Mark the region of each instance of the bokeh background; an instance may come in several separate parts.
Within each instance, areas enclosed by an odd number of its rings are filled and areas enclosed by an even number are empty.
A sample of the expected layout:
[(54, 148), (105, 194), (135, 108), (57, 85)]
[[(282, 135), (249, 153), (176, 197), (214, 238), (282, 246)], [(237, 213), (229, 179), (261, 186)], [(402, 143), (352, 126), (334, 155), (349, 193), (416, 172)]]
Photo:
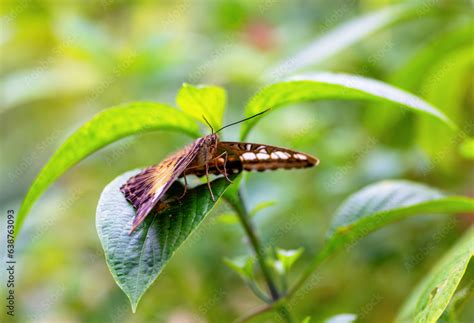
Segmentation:
[[(469, 136), (473, 136), (473, 9), (471, 1), (424, 1), (349, 45), (348, 38), (372, 28), (368, 18), (340, 34), (333, 31), (356, 18), (392, 10), (401, 2), (388, 0), (330, 1), (249, 0), (211, 1), (133, 1), (0, 0), (0, 14), (1, 218), (3, 247), (6, 209), (17, 210), (31, 182), (58, 146), (84, 122), (107, 107), (133, 101), (157, 101), (174, 105), (176, 93), (183, 82), (221, 85), (228, 91), (227, 122), (241, 119), (246, 102), (265, 82), (274, 82), (289, 74), (314, 71), (345, 72), (378, 79), (413, 92), (442, 109)], [(16, 322), (228, 322), (262, 304), (221, 260), (250, 253), (242, 228), (219, 220), (219, 214), (227, 210), (223, 202), (175, 256), (143, 298), (136, 314), (132, 314), (127, 300), (108, 271), (95, 228), (95, 209), (100, 193), (106, 184), (124, 171), (152, 164), (192, 140), (183, 134), (157, 131), (124, 139), (92, 155), (61, 177), (34, 206), (16, 245)], [(426, 183), (452, 194), (473, 195), (473, 167), (467, 157), (470, 149), (462, 135), (454, 138), (436, 125), (413, 114), (374, 108), (368, 103), (329, 101), (296, 105), (276, 111), (260, 121), (248, 140), (289, 147), (316, 155), (322, 164), (314, 169), (249, 175), (246, 185), (247, 199), (252, 207), (263, 201), (276, 201), (254, 218), (265, 243), (290, 249), (304, 246), (304, 255), (296, 265), (291, 281), (304, 269), (311, 257), (320, 249), (333, 214), (345, 197), (366, 185), (384, 179), (402, 178)], [(453, 217), (424, 216), (392, 225), (367, 237), (354, 248), (331, 259), (320, 268), (320, 281), (292, 304), (292, 312), (301, 319), (309, 315), (314, 323), (340, 313), (357, 313), (361, 322), (390, 322), (411, 289), (472, 222), (472, 214)], [(472, 296), (461, 313), (464, 323), (474, 319), (474, 303)], [(296, 71), (294, 63), (302, 52), (311, 58)], [(226, 140), (238, 140), (237, 126), (223, 133)], [(474, 278), (472, 264), (461, 285), (467, 286)], [(265, 313), (254, 322), (272, 322), (276, 317)], [(7, 320), (3, 309), (0, 320)]]

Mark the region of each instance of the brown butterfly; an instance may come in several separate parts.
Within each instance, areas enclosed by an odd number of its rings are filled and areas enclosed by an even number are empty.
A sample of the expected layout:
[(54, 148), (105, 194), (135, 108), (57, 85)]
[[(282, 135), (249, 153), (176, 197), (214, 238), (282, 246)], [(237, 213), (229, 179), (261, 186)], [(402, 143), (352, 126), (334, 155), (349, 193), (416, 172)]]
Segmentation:
[(220, 141), (217, 132), (227, 127), (247, 120), (262, 114), (269, 110), (265, 110), (253, 116), (225, 126), (215, 132), (207, 121), (213, 132), (209, 135), (199, 138), (191, 144), (171, 155), (157, 165), (152, 166), (132, 177), (120, 188), (125, 197), (136, 209), (137, 213), (132, 225), (131, 233), (139, 226), (168, 190), (174, 181), (184, 176), (186, 190), (186, 175), (194, 175), (199, 177), (206, 176), (209, 189), (212, 199), (215, 200), (209, 180), (209, 174), (223, 175), (230, 181), (228, 174), (238, 173), (243, 170), (250, 171), (262, 171), (280, 169), (303, 168), (315, 166), (319, 163), (318, 159), (307, 154), (284, 148), (260, 144), (240, 142), (226, 142)]

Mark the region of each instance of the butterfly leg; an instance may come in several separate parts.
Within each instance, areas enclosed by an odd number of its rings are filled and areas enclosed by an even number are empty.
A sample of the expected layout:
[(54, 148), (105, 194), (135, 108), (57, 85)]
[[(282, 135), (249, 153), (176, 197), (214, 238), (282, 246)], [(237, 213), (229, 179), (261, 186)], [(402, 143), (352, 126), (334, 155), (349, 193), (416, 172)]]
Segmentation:
[[(227, 156), (228, 156), (227, 152), (224, 152), (218, 156), (214, 159), (215, 161), (215, 166), (218, 171), (225, 176), (226, 179), (231, 183), (233, 183), (233, 181), (228, 177), (226, 165), (227, 163)], [(220, 170), (217, 163), (218, 157), (219, 159), (222, 155), (224, 159), (224, 166), (223, 171)]]
[(186, 174), (187, 173), (183, 172), (184, 184), (185, 182), (184, 186), (184, 190), (182, 194), (178, 199), (179, 200), (181, 200), (185, 195), (187, 191), (187, 183)]
[(206, 177), (207, 183), (211, 196), (212, 200), (215, 202), (216, 200), (212, 190), (211, 185), (209, 179), (209, 165), (210, 164), (206, 163), (206, 175), (205, 173)]

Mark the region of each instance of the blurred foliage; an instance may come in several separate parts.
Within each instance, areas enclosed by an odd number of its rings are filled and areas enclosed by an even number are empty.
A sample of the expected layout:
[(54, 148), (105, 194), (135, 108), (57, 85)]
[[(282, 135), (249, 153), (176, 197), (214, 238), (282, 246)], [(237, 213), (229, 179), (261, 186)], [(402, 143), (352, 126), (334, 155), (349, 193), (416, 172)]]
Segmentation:
[[(154, 101), (172, 105), (182, 83), (222, 85), (228, 92), (225, 123), (241, 119), (247, 99), (263, 87), (266, 74), (275, 82), (286, 72), (275, 68), (343, 24), (401, 3), (397, 1), (312, 1), (134, 1), (104, 0), (96, 1), (0, 1), (0, 33), (1, 209), (17, 209), (34, 178), (52, 154), (76, 128), (105, 108), (132, 101)], [(292, 109), (275, 110), (252, 131), (248, 140), (293, 148), (319, 156), (322, 165), (310, 170), (247, 175), (247, 198), (251, 208), (271, 199), (277, 201), (273, 207), (261, 210), (254, 218), (266, 244), (286, 249), (305, 248), (289, 277), (292, 282), (320, 249), (333, 213), (345, 197), (367, 184), (386, 178), (401, 178), (427, 183), (452, 194), (472, 196), (474, 175), (472, 164), (473, 111), (472, 6), (469, 1), (425, 1), (407, 15), (396, 19), (312, 65), (306, 65), (303, 71), (326, 71), (350, 73), (382, 80), (411, 92), (434, 104), (459, 125), (461, 134), (450, 138), (431, 121), (362, 102), (322, 101), (294, 105)], [(171, 132), (159, 131), (121, 140), (91, 156), (59, 179), (36, 204), (16, 245), (17, 269), (17, 321), (122, 322), (227, 322), (261, 304), (222, 260), (249, 253), (240, 226), (216, 220), (220, 213), (230, 211), (222, 202), (182, 247), (144, 298), (137, 313), (132, 315), (125, 295), (117, 288), (107, 268), (95, 229), (95, 208), (102, 188), (120, 173), (155, 163), (190, 141), (188, 136)], [(291, 310), (301, 319), (310, 314), (312, 323), (343, 313), (355, 313), (361, 322), (379, 322), (393, 319), (412, 289), (473, 221), (472, 213), (450, 218), (430, 216), (410, 219), (372, 234), (357, 244), (350, 252), (336, 257), (321, 267), (316, 286), (296, 298)], [(468, 297), (458, 320), (468, 322), (474, 317), (474, 298)], [(238, 128), (229, 128), (224, 131), (225, 140), (238, 140)], [(460, 288), (472, 281), (473, 270), (468, 270)], [(254, 321), (273, 321), (275, 314), (268, 313)], [(334, 36), (334, 44), (351, 32)]]

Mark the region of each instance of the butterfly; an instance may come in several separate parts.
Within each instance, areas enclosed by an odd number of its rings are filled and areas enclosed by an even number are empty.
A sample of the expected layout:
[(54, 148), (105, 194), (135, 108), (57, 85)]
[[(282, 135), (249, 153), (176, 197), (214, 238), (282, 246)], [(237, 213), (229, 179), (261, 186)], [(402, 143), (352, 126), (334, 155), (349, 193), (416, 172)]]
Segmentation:
[(251, 117), (229, 124), (214, 132), (208, 121), (204, 118), (210, 127), (212, 133), (203, 137), (199, 138), (189, 145), (171, 155), (158, 164), (147, 168), (138, 174), (128, 179), (126, 183), (120, 188), (125, 197), (136, 209), (136, 216), (133, 221), (130, 235), (141, 224), (154, 207), (160, 208), (164, 206), (160, 201), (173, 183), (183, 176), (185, 183), (183, 197), (186, 192), (187, 184), (186, 175), (194, 175), (199, 177), (206, 176), (207, 182), (211, 197), (215, 201), (209, 179), (209, 174), (224, 175), (227, 180), (231, 181), (228, 175), (239, 173), (243, 171), (258, 171), (312, 167), (318, 165), (319, 160), (311, 155), (289, 149), (256, 143), (220, 141), (217, 133), (227, 127), (250, 119), (269, 111), (265, 110)]

